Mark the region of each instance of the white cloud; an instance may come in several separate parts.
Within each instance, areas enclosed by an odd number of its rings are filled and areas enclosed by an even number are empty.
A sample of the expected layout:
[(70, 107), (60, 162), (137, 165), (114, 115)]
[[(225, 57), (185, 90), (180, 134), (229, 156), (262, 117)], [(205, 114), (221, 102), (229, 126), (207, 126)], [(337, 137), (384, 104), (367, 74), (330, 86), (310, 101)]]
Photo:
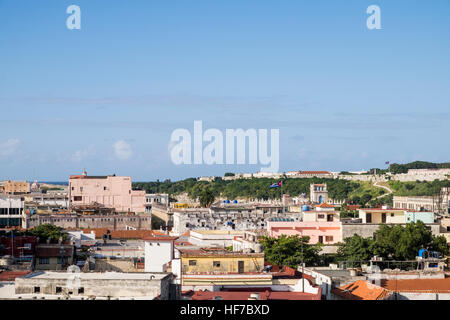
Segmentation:
[(3, 157), (7, 157), (13, 155), (17, 150), (20, 143), (20, 140), (18, 139), (8, 139), (8, 140), (1, 142), (0, 143), (0, 156)]
[(119, 160), (125, 160), (129, 159), (132, 155), (132, 151), (131, 147), (126, 141), (122, 140), (118, 140), (113, 144), (114, 150), (114, 152), (116, 156)]
[(80, 150), (75, 151), (75, 152), (71, 157), (73, 161), (77, 161), (78, 162), (82, 161), (91, 156), (94, 155), (95, 151), (95, 149), (93, 145), (89, 145), (87, 148)]

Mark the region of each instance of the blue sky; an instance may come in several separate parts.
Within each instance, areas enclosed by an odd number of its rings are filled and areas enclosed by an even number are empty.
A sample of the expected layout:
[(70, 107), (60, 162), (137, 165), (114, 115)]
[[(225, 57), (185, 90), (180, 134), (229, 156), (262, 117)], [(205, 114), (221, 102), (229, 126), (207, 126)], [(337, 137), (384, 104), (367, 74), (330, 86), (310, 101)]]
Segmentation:
[[(234, 1), (170, 1), (42, 0), (38, 1), (0, 0), (0, 101), (2, 133), (0, 137), (0, 179), (67, 180), (69, 174), (79, 174), (85, 167), (90, 175), (107, 174), (130, 175), (137, 181), (209, 175), (221, 175), (225, 172), (257, 172), (261, 165), (173, 165), (170, 159), (168, 148), (171, 132), (179, 127), (193, 131), (193, 120), (202, 120), (204, 128), (280, 129), (280, 171), (299, 170), (358, 170), (384, 166), (384, 161), (403, 162), (418, 160), (439, 162), (450, 161), (448, 143), (448, 125), (450, 118), (450, 1), (298, 1)], [(71, 3), (81, 7), (81, 30), (68, 30), (66, 9)], [(381, 30), (368, 30), (366, 9), (371, 3), (381, 7)]]

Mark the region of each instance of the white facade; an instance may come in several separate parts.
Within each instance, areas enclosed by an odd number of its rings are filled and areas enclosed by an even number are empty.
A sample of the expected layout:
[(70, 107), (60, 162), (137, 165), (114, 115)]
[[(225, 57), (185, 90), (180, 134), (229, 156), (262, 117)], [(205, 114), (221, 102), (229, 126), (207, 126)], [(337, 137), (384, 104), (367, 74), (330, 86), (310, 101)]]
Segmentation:
[(6, 227), (15, 226), (22, 226), (24, 202), (20, 196), (11, 196), (5, 195), (7, 196), (0, 196), (0, 228)]
[(173, 260), (174, 256), (174, 245), (173, 240), (169, 240), (156, 238), (153, 240), (145, 240), (145, 272), (166, 272), (168, 263)]

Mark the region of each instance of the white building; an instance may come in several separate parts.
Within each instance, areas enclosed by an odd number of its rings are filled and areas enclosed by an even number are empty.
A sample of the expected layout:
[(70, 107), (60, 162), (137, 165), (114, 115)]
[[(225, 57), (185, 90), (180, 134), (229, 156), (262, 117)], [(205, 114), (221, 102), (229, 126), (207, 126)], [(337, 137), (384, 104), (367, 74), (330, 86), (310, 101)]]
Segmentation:
[(11, 227), (16, 226), (22, 226), (24, 202), (23, 197), (19, 196), (9, 195), (0, 195), (0, 228)]
[(166, 272), (169, 263), (173, 260), (175, 255), (174, 252), (175, 248), (174, 245), (174, 241), (177, 237), (163, 236), (156, 236), (152, 237), (144, 238), (145, 244), (144, 248), (145, 256), (145, 272)]

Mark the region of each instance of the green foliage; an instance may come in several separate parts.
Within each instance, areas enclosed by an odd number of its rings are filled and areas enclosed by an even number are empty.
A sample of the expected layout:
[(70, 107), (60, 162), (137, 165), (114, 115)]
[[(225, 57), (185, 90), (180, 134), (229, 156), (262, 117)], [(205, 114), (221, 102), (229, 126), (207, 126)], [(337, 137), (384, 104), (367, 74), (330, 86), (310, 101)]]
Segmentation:
[(410, 163), (404, 164), (400, 164), (394, 163), (389, 166), (389, 171), (392, 173), (407, 173), (408, 169), (433, 169), (446, 168), (450, 168), (450, 164), (449, 162), (445, 163), (434, 163), (422, 161), (416, 161)]
[(215, 198), (214, 193), (211, 189), (212, 188), (204, 187), (199, 196), (200, 205), (203, 207), (208, 207), (214, 202)]
[(438, 195), (442, 187), (450, 187), (450, 180), (437, 180), (432, 181), (412, 181), (405, 183), (398, 181), (389, 181), (388, 183), (390, 187), (394, 191), (395, 195), (400, 196), (431, 196)]
[[(262, 178), (244, 179), (238, 179), (226, 181), (221, 179), (210, 182), (202, 181), (198, 181), (194, 178), (187, 179), (175, 182), (168, 181), (160, 182), (139, 182), (133, 183), (133, 188), (145, 190), (148, 193), (167, 193), (171, 195), (175, 195), (186, 192), (192, 200), (198, 198), (204, 187), (210, 187), (215, 197), (221, 196), (232, 200), (241, 197), (247, 198), (268, 199), (276, 199), (280, 198), (280, 189), (270, 189), (269, 186), (274, 183), (279, 181), (279, 179)], [(325, 183), (328, 185), (329, 195), (332, 199), (343, 200), (347, 199), (348, 195), (359, 187), (361, 183), (346, 180), (319, 178), (289, 179), (287, 178), (283, 180), (283, 185), (282, 189), (283, 193), (293, 196), (297, 196), (303, 193), (309, 193), (309, 187), (311, 183)]]
[(230, 172), (228, 172), (224, 174), (225, 177), (234, 176), (235, 176), (235, 174)]
[(64, 231), (64, 229), (50, 224), (42, 224), (38, 226), (34, 228), (33, 228), (26, 232), (29, 235), (39, 237), (40, 241), (41, 242), (45, 242), (49, 237), (51, 242), (57, 242), (61, 237), (63, 241), (67, 239), (67, 232)]
[(306, 265), (310, 265), (319, 262), (319, 253), (321, 250), (322, 245), (320, 244), (313, 245), (309, 244), (309, 237), (289, 236), (283, 235), (278, 238), (268, 237), (263, 237), (260, 241), (264, 247), (265, 260), (273, 265), (282, 266), (288, 266), (296, 269), (303, 261)]
[(340, 260), (353, 261), (363, 261), (370, 260), (373, 255), (373, 240), (370, 238), (363, 238), (355, 233), (352, 237), (345, 238), (343, 243), (339, 244), (338, 252), (338, 256)]
[(379, 207), (383, 205), (388, 205), (392, 207), (393, 205), (393, 194), (390, 194), (383, 197), (381, 197), (377, 199), (373, 199), (369, 201), (369, 205), (367, 206), (374, 208)]
[(448, 254), (448, 247), (445, 237), (441, 236), (433, 236), (431, 232), (421, 220), (415, 223), (409, 223), (404, 227), (400, 225), (381, 225), (374, 235), (375, 240), (368, 238), (363, 238), (358, 235), (344, 239), (344, 242), (339, 244), (338, 255), (341, 260), (352, 261), (369, 261), (372, 256), (377, 255), (387, 259), (404, 261), (409, 260), (414, 260), (418, 253), (419, 249), (423, 248), (442, 253), (444, 255)]

